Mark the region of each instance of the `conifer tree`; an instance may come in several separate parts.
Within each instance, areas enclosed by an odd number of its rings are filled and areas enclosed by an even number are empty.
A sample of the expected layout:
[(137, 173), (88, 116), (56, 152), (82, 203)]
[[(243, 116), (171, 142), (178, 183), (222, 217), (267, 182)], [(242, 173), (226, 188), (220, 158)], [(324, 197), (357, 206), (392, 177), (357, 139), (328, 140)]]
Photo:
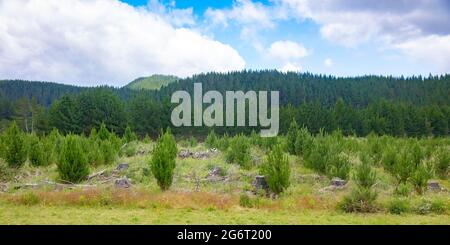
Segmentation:
[(15, 121), (14, 121), (5, 132), (5, 159), (10, 167), (18, 168), (22, 166), (25, 162), (27, 158), (27, 148), (25, 144), (25, 139), (23, 133), (17, 125)]
[(150, 164), (151, 171), (156, 179), (159, 186), (163, 191), (169, 189), (172, 184), (174, 171), (176, 164), (177, 148), (175, 140), (169, 128), (158, 140), (154, 149), (151, 157)]

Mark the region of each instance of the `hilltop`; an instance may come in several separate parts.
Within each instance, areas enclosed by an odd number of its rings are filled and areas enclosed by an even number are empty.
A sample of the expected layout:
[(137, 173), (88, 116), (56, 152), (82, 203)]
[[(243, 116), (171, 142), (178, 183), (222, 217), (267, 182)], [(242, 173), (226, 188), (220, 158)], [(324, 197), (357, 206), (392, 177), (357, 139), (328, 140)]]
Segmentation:
[(177, 81), (179, 78), (175, 76), (167, 75), (151, 75), (153, 76), (139, 78), (126, 85), (125, 88), (127, 88), (135, 90), (140, 90), (144, 89), (149, 90), (158, 90), (163, 86), (167, 85), (170, 83)]

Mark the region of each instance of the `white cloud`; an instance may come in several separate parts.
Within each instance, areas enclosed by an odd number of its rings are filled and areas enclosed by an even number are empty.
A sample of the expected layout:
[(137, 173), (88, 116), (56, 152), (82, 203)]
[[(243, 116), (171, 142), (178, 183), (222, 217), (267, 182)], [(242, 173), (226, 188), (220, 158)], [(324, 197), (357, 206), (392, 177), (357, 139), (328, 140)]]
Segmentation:
[(352, 47), (371, 39), (388, 39), (392, 41), (399, 41), (416, 36), (423, 36), (433, 34), (450, 33), (450, 28), (446, 23), (450, 22), (449, 11), (449, 4), (444, 0), (436, 0), (432, 1), (426, 0), (395, 1), (385, 0), (374, 1), (370, 0), (323, 0), (319, 1), (309, 0), (278, 0), (276, 3), (286, 9), (285, 11), (289, 13), (290, 17), (302, 20), (307, 19), (311, 19), (320, 24), (322, 36), (330, 41), (346, 46)]
[(147, 5), (148, 9), (153, 13), (157, 14), (168, 22), (178, 27), (185, 26), (191, 26), (195, 25), (195, 17), (193, 13), (193, 9), (192, 7), (184, 9), (179, 9), (175, 8), (175, 1), (170, 2), (168, 6), (165, 5), (158, 0), (150, 0)]
[(276, 26), (276, 21), (283, 19), (286, 17), (281, 9), (276, 6), (272, 7), (259, 2), (254, 2), (250, 0), (235, 0), (231, 8), (219, 9), (208, 8), (204, 14), (206, 26), (209, 29), (220, 27), (228, 28), (230, 26), (237, 27), (240, 32), (240, 38), (244, 41), (250, 43), (256, 50), (261, 51), (262, 44), (260, 40), (261, 39), (259, 35), (261, 31), (274, 29)]
[(349, 47), (356, 47), (361, 44), (370, 41), (377, 43), (383, 49), (393, 49), (403, 53), (412, 59), (431, 64), (437, 72), (450, 72), (449, 52), (450, 48), (449, 38), (450, 34), (450, 4), (448, 0), (416, 0), (402, 1), (380, 0), (375, 1), (367, 0), (278, 0), (274, 2), (286, 12), (289, 17), (299, 20), (309, 19), (319, 24), (321, 36), (333, 43)]
[(443, 36), (433, 35), (423, 37), (406, 41), (395, 45), (394, 47), (402, 52), (409, 57), (415, 60), (425, 63), (432, 63), (436, 65), (438, 70), (443, 73), (450, 72), (450, 35)]
[(278, 69), (279, 71), (284, 72), (301, 72), (302, 70), (302, 69), (301, 65), (300, 65), (296, 63), (293, 63), (289, 62), (287, 63), (282, 67)]
[(334, 63), (332, 59), (330, 58), (326, 58), (324, 61), (324, 63), (325, 67), (330, 68), (334, 65)]
[(229, 22), (234, 21), (242, 25), (253, 25), (266, 28), (270, 28), (274, 26), (273, 20), (274, 16), (268, 7), (261, 3), (255, 3), (250, 0), (238, 0), (233, 3), (233, 7), (228, 9), (216, 9), (208, 8), (205, 13), (205, 17), (213, 24), (217, 24), (225, 26), (228, 26)]
[[(73, 0), (69, 1), (51, 0), (44, 1), (36, 0), (20, 0), (10, 1), (0, 0), (0, 77), (36, 80), (47, 80), (84, 85), (94, 85), (107, 83), (115, 86), (123, 85), (137, 77), (155, 73), (188, 76), (198, 72), (239, 70), (245, 68), (245, 63), (236, 50), (229, 46), (207, 37), (189, 28), (178, 28), (160, 13), (151, 11), (147, 8), (135, 8), (115, 0)], [(189, 18), (180, 18), (179, 25), (189, 24)], [(180, 16), (173, 8), (170, 13)], [(190, 12), (186, 11), (181, 16), (188, 16)]]
[(271, 45), (268, 50), (269, 55), (273, 57), (283, 61), (296, 60), (307, 56), (308, 55), (308, 51), (307, 50), (302, 44), (287, 40), (283, 41), (277, 41), (271, 44)]

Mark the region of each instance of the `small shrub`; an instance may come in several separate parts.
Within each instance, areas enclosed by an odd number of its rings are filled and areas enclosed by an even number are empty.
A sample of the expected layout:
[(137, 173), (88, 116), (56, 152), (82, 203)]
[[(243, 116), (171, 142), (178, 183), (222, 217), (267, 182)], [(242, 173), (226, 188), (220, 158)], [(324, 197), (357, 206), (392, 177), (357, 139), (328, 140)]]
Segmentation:
[(368, 151), (370, 155), (373, 159), (376, 164), (377, 164), (381, 161), (385, 147), (385, 143), (384, 139), (386, 138), (379, 137), (372, 133), (367, 137), (367, 141)]
[(122, 149), (122, 154), (123, 154), (128, 157), (132, 157), (132, 156), (136, 155), (137, 149), (137, 144), (133, 142), (129, 143)]
[(143, 143), (148, 144), (152, 142), (152, 141), (149, 135), (147, 134), (146, 134), (143, 140)]
[(349, 176), (351, 165), (349, 160), (347, 156), (342, 154), (334, 154), (331, 158), (328, 166), (327, 167), (327, 175), (331, 177), (338, 177), (342, 179), (347, 180)]
[(100, 146), (99, 146), (101, 154), (102, 154), (102, 163), (106, 165), (110, 165), (110, 164), (114, 163), (116, 157), (116, 153), (114, 148), (112, 144), (109, 140), (105, 140), (100, 142)]
[(191, 147), (196, 147), (198, 143), (196, 138), (192, 136), (188, 139), (188, 146)]
[(96, 166), (103, 164), (103, 155), (101, 149), (100, 151), (99, 143), (100, 141), (98, 140), (93, 142), (89, 141), (85, 141), (82, 147), (83, 147), (84, 152), (86, 152), (86, 156), (88, 163), (93, 165)]
[(411, 186), (407, 183), (401, 183), (395, 188), (394, 193), (395, 195), (400, 196), (406, 197), (410, 195), (411, 191)]
[(31, 164), (36, 167), (38, 166), (42, 166), (47, 165), (47, 160), (48, 160), (45, 156), (49, 153), (44, 152), (44, 147), (42, 143), (39, 139), (39, 137), (33, 134), (29, 138), (29, 146), (28, 157)]
[(240, 206), (248, 208), (252, 208), (253, 207), (253, 203), (251, 199), (248, 195), (243, 193), (243, 194), (240, 195), (240, 197), (239, 202)]
[(212, 131), (210, 131), (205, 141), (205, 144), (210, 148), (218, 148), (218, 138), (213, 129)]
[(288, 130), (286, 137), (287, 141), (287, 145), (286, 145), (288, 153), (289, 153), (293, 155), (296, 153), (295, 150), (295, 145), (297, 138), (297, 134), (299, 129), (296, 121), (293, 119)]
[(447, 212), (447, 209), (449, 204), (443, 200), (441, 199), (435, 199), (431, 201), (431, 211), (434, 213), (439, 214), (443, 214)]
[(408, 199), (400, 198), (395, 198), (390, 201), (388, 205), (388, 211), (392, 214), (401, 214), (409, 212), (411, 208)]
[(4, 137), (5, 143), (5, 159), (9, 166), (15, 168), (20, 168), (25, 162), (27, 158), (27, 149), (25, 143), (25, 138), (23, 133), (17, 125), (15, 120), (6, 130)]
[(39, 204), (40, 200), (38, 196), (33, 192), (26, 192), (20, 196), (20, 203), (24, 205), (35, 205)]
[(303, 156), (307, 154), (310, 150), (311, 145), (313, 141), (313, 139), (307, 128), (302, 127), (299, 131), (298, 131), (294, 146), (295, 148), (295, 154), (299, 156)]
[(63, 142), (63, 137), (60, 135), (58, 130), (57, 129), (53, 129), (45, 140), (45, 145), (47, 150), (48, 148), (48, 152), (52, 152), (51, 158), (50, 161), (52, 163), (57, 163), (57, 162), (59, 159), (59, 154), (61, 150)]
[(0, 182), (1, 182), (5, 181), (6, 182), (11, 180), (14, 176), (14, 171), (10, 168), (8, 167), (6, 163), (4, 163), (0, 158)]
[(227, 162), (232, 163), (236, 163), (240, 165), (242, 167), (247, 169), (251, 167), (251, 166), (250, 143), (248, 141), (246, 137), (242, 135), (237, 135), (231, 139), (230, 145), (228, 150), (226, 154), (226, 158)]
[(356, 169), (356, 171), (353, 177), (356, 185), (356, 188), (352, 190), (351, 194), (345, 197), (343, 201), (339, 204), (340, 208), (347, 212), (372, 212), (377, 210), (375, 203), (377, 197), (377, 193), (373, 187), (376, 182), (376, 173), (372, 168), (370, 158), (366, 155), (362, 153), (361, 157), (361, 163)]
[(432, 209), (431, 201), (424, 199), (420, 201), (414, 209), (414, 210), (417, 214), (424, 215), (431, 213)]
[(124, 137), (123, 135), (123, 140), (125, 143), (129, 143), (133, 141), (136, 141), (137, 139), (137, 135), (132, 131), (130, 126), (127, 126), (125, 130)]
[[(187, 139), (181, 141), (180, 144), (183, 147), (196, 147), (198, 143), (197, 144), (197, 139), (194, 137), (192, 136)], [(214, 148), (216, 147), (212, 147), (210, 148)]]
[(281, 145), (276, 145), (268, 154), (266, 160), (261, 167), (261, 171), (263, 175), (265, 175), (268, 184), (270, 189), (273, 193), (278, 194), (282, 192), (289, 187), (290, 183), (289, 181), (290, 177), (290, 171), (291, 173), (289, 162), (287, 156), (283, 154), (282, 147)]
[(328, 144), (321, 138), (315, 138), (313, 142), (311, 147), (311, 151), (306, 155), (305, 156), (304, 162), (306, 167), (314, 170), (320, 173), (325, 174), (327, 169), (327, 166), (330, 161), (330, 157), (331, 155), (330, 150), (331, 150)]
[(81, 181), (85, 179), (89, 174), (89, 169), (88, 162), (78, 137), (73, 135), (68, 135), (65, 139), (62, 147), (59, 161), (57, 165), (59, 175), (62, 180), (71, 182), (72, 183), (76, 183)]
[(413, 156), (409, 153), (407, 148), (404, 148), (397, 156), (397, 158), (392, 171), (398, 182), (399, 183), (406, 183), (413, 173), (415, 169), (415, 165), (414, 161)]
[(398, 149), (395, 148), (397, 147), (389, 146), (388, 146), (384, 152), (383, 152), (381, 160), (382, 163), (384, 168), (385, 169), (391, 173), (395, 173), (394, 171), (394, 167), (396, 164), (398, 160)]
[(153, 151), (152, 157), (150, 163), (151, 171), (156, 179), (159, 186), (163, 191), (169, 189), (172, 184), (174, 171), (176, 164), (177, 146), (174, 138), (170, 131), (171, 130), (167, 130), (158, 140)]
[(259, 195), (252, 197), (244, 193), (242, 195), (241, 193), (239, 200), (239, 204), (241, 207), (250, 208), (257, 208), (261, 206), (262, 205), (262, 201), (263, 199)]
[(361, 156), (360, 154), (361, 165), (357, 166), (354, 178), (355, 181), (357, 186), (365, 188), (371, 188), (375, 185), (377, 176), (376, 177), (376, 173), (371, 166), (372, 162), (370, 158), (367, 155), (363, 154)]
[(377, 197), (377, 193), (372, 190), (373, 189), (367, 188), (359, 187), (351, 191), (350, 195), (344, 197), (344, 199), (339, 204), (340, 209), (346, 212), (359, 212), (364, 213), (375, 212), (377, 209), (374, 203)]
[(110, 133), (105, 124), (103, 123), (102, 123), (98, 131), (98, 138), (101, 140), (106, 140), (110, 138)]
[(428, 180), (432, 177), (432, 171), (431, 167), (427, 164), (425, 163), (421, 163), (415, 170), (413, 174), (411, 175), (410, 180), (411, 183), (418, 194), (422, 195), (426, 189), (427, 187)]
[(444, 147), (441, 147), (437, 152), (434, 159), (434, 164), (436, 172), (437, 173), (439, 177), (443, 179), (448, 178), (450, 166), (450, 152), (448, 149), (444, 149)]
[(229, 147), (230, 143), (230, 137), (226, 134), (225, 133), (222, 137), (218, 138), (217, 142), (217, 146), (216, 148), (222, 151), (226, 151)]

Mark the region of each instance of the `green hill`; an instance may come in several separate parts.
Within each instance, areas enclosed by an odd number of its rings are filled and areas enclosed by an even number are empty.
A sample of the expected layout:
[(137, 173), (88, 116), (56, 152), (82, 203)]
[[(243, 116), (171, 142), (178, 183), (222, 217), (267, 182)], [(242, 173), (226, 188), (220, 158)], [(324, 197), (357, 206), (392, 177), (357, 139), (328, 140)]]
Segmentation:
[(170, 83), (174, 82), (179, 79), (179, 78), (175, 76), (165, 75), (151, 75), (153, 76), (139, 78), (133, 81), (124, 87), (136, 90), (140, 90), (144, 89), (149, 90), (157, 90), (166, 85)]

